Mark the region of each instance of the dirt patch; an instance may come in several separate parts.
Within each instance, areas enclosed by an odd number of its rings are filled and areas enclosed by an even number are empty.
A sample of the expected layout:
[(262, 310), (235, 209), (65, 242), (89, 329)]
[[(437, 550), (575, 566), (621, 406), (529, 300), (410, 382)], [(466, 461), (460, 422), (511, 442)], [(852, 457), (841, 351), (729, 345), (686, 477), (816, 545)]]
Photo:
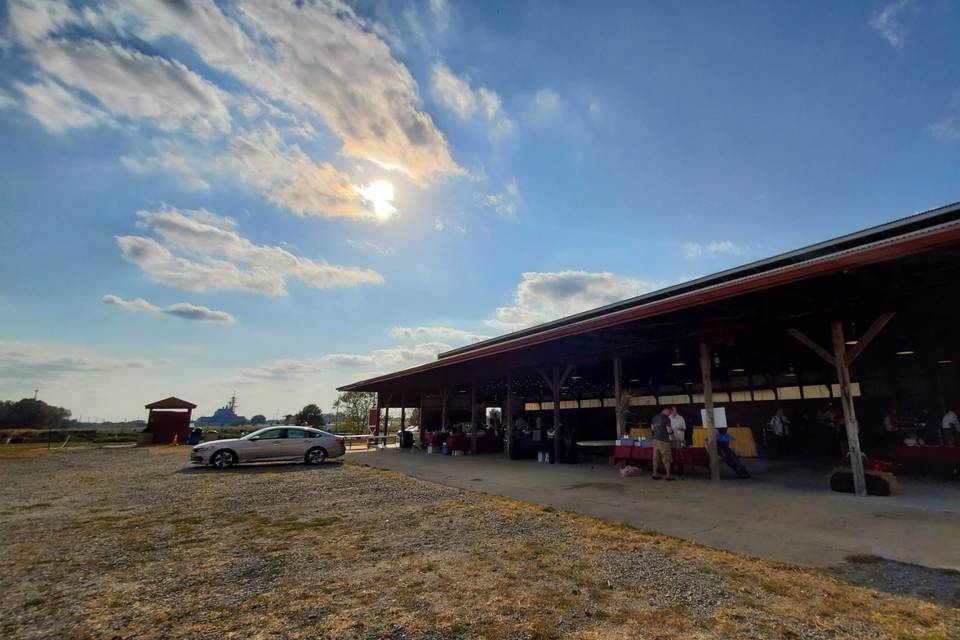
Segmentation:
[[(960, 613), (948, 603), (910, 590), (896, 596), (879, 583), (868, 589), (820, 572), (746, 558), (610, 523), (511, 500), (464, 491), (350, 464), (244, 466), (221, 473), (187, 467), (187, 450), (82, 450), (0, 464), (0, 599), (4, 604), (0, 637), (77, 639), (94, 637), (164, 639), (209, 638), (664, 638), (946, 638), (960, 635)], [(860, 562), (852, 571), (881, 563)]]

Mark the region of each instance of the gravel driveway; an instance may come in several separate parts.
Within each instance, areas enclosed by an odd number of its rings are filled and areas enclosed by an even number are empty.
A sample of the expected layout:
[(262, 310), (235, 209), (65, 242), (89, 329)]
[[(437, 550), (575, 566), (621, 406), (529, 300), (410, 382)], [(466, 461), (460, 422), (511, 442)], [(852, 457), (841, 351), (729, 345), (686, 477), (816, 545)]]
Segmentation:
[[(584, 517), (438, 485), (353, 464), (244, 466), (223, 472), (186, 466), (187, 449), (83, 449), (20, 460), (0, 459), (0, 603), (0, 638), (599, 638), (960, 638), (960, 615), (951, 596), (931, 602), (858, 587), (826, 574), (742, 557)], [(945, 589), (957, 588), (956, 576), (944, 575)]]

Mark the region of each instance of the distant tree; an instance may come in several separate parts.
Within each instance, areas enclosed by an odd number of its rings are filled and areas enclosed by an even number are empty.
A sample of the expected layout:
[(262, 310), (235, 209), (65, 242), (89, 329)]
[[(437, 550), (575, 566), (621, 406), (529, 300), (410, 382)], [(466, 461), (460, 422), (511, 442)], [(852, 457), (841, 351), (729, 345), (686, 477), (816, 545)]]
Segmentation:
[(419, 408), (414, 408), (411, 413), (409, 420), (409, 424), (412, 425), (421, 426), (421, 413)]
[(266, 423), (266, 417), (261, 414), (257, 414), (252, 417), (250, 421), (251, 425), (261, 425)]
[(376, 408), (376, 394), (363, 392), (351, 392), (347, 391), (340, 394), (334, 403), (334, 407), (340, 415), (338, 426), (338, 431), (349, 433), (366, 433), (367, 429), (369, 410)]
[(294, 419), (297, 417), (293, 414), (285, 414), (284, 416), (284, 420), (283, 424), (288, 425), (294, 424)]
[(323, 426), (325, 423), (323, 413), (319, 406), (315, 404), (307, 404), (295, 417), (296, 424), (301, 425), (305, 423), (315, 427)]
[(35, 400), (31, 398), (26, 398), (16, 402), (8, 401), (0, 402), (0, 428), (60, 428), (71, 415), (71, 411), (61, 407), (52, 406), (40, 400)]

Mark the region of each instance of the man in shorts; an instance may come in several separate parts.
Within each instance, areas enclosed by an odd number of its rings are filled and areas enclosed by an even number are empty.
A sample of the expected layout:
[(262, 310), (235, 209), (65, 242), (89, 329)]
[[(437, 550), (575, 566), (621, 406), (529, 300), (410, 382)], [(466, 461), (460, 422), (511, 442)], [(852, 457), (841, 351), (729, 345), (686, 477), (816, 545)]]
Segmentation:
[(668, 481), (676, 480), (671, 475), (672, 454), (671, 447), (671, 437), (672, 429), (669, 415), (671, 411), (669, 407), (664, 409), (653, 418), (651, 422), (653, 439), (652, 466), (652, 479), (661, 479), (657, 472), (658, 466), (658, 458), (662, 461), (665, 472), (664, 479)]

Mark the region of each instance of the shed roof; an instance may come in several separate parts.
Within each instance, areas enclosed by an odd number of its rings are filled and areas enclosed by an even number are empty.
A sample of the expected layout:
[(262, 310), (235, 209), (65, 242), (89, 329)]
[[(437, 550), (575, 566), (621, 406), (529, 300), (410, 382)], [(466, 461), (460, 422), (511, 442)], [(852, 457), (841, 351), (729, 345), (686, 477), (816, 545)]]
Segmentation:
[(145, 405), (145, 408), (150, 409), (194, 409), (198, 406), (194, 404), (176, 397), (173, 396)]
[(368, 390), (373, 385), (402, 377), (555, 340), (561, 338), (611, 327), (678, 310), (719, 301), (745, 293), (773, 288), (831, 273), (896, 259), (960, 242), (960, 202), (945, 206), (698, 279), (456, 349), (440, 354), (435, 361), (344, 386), (340, 390)]

